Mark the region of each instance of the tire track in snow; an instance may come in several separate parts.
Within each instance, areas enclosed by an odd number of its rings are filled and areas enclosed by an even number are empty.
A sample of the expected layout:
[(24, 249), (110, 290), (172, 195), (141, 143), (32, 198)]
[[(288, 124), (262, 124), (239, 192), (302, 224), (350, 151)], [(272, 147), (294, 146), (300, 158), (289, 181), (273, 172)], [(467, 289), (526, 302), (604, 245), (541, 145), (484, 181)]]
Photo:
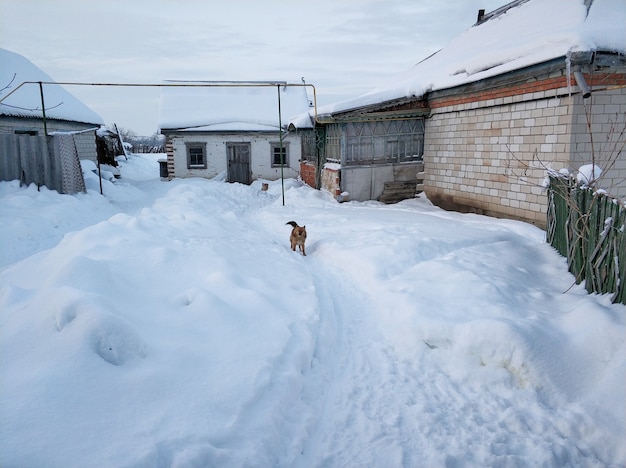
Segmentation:
[[(381, 433), (379, 426), (381, 421), (391, 420), (389, 426), (395, 425), (394, 414), (386, 414), (384, 401), (386, 397), (376, 386), (379, 381), (374, 375), (388, 367), (383, 351), (384, 345), (369, 320), (370, 308), (362, 294), (349, 282), (329, 270), (322, 263), (311, 258), (307, 268), (314, 280), (319, 301), (320, 317), (319, 333), (315, 348), (311, 372), (307, 374), (303, 399), (313, 410), (316, 420), (309, 430), (309, 439), (304, 442), (301, 457), (295, 460), (293, 466), (302, 467), (317, 466), (320, 461), (322, 466), (346, 466), (358, 463), (374, 466), (383, 466), (400, 461), (401, 453), (393, 443), (394, 433)], [(372, 460), (370, 452), (365, 458), (361, 458), (364, 448), (378, 440), (383, 442), (377, 445), (381, 450)]]
[[(483, 369), (475, 363), (480, 356), (470, 355), (466, 340), (460, 344), (459, 335), (477, 333), (488, 343), (497, 316), (469, 328), (462, 320), (447, 324), (443, 321), (434, 327), (442, 333), (430, 342), (432, 349), (416, 335), (418, 345), (410, 358), (394, 348), (385, 319), (389, 311), (376, 298), (376, 290), (366, 290), (349, 271), (337, 271), (331, 244), (319, 247), (313, 242), (306, 258), (295, 257), (316, 291), (319, 319), (309, 367), (302, 372), (299, 396), (290, 392), (285, 401), (275, 406), (281, 412), (274, 419), (283, 419), (281, 427), (288, 440), (261, 437), (264, 443), (276, 445), (264, 448), (280, 455), (274, 459), (276, 466), (312, 467), (317, 466), (533, 466), (603, 465), (603, 460), (615, 458), (610, 454), (596, 452), (593, 441), (603, 434), (584, 411), (557, 395), (546, 394), (536, 386), (527, 387), (523, 376), (506, 362), (486, 362)], [(278, 217), (272, 214), (263, 234), (273, 245), (284, 245), (286, 255), (293, 255), (285, 244)], [(421, 306), (408, 305), (407, 313), (419, 315)], [(279, 376), (284, 368), (280, 359), (273, 374)], [(467, 249), (452, 249), (464, 259)], [(256, 215), (246, 221), (258, 228)], [(382, 285), (384, 298), (393, 293)], [(242, 413), (242, 424), (247, 428), (246, 415)], [(429, 307), (437, 307), (437, 300), (429, 302)]]
[[(383, 324), (382, 313), (367, 296), (376, 292), (360, 290), (349, 277), (332, 269), (314, 254), (306, 259), (306, 268), (313, 279), (319, 300), (320, 324), (311, 371), (305, 375), (302, 398), (316, 419), (308, 429), (309, 437), (303, 444), (302, 455), (286, 465), (295, 467), (340, 466), (376, 467), (381, 466), (478, 466), (483, 465), (530, 466), (535, 462), (549, 466), (573, 466), (581, 462), (590, 466), (602, 466), (610, 454), (597, 453), (593, 444), (601, 435), (591, 417), (575, 405), (570, 405), (559, 396), (544, 394), (538, 386), (529, 386), (505, 363), (500, 367), (493, 363), (474, 369), (476, 356), (468, 356), (466, 349), (455, 347), (452, 327), (450, 331), (451, 338), (433, 346), (423, 345), (411, 361), (401, 356), (383, 333), (378, 332)], [(466, 371), (461, 368), (466, 362), (469, 366)]]

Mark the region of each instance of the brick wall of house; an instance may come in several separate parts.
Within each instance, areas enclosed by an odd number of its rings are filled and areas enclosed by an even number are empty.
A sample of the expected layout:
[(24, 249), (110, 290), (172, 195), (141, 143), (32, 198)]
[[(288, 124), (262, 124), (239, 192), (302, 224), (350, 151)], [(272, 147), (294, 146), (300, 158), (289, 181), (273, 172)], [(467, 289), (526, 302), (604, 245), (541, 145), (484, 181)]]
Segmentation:
[(315, 165), (307, 161), (300, 161), (300, 176), (304, 183), (305, 183), (311, 187), (317, 188), (316, 179), (316, 169)]
[[(250, 145), (250, 164), (251, 180), (261, 179), (278, 180), (282, 177), (287, 178), (296, 178), (299, 174), (301, 155), (301, 147), (300, 136), (294, 132), (283, 139), (283, 143), (287, 150), (287, 163), (283, 168), (272, 164), (272, 144), (278, 144), (279, 140), (278, 135), (272, 132), (177, 132), (165, 132), (168, 174), (169, 179), (177, 177), (199, 177), (212, 178), (222, 173), (226, 175), (228, 168), (228, 143), (246, 143)], [(187, 143), (194, 143), (205, 144), (207, 168), (187, 168)]]
[[(433, 202), (445, 208), (463, 210), (528, 221), (545, 227), (547, 199), (542, 185), (548, 169), (576, 169), (572, 154), (585, 143), (581, 137), (580, 112), (584, 103), (573, 80), (569, 83), (563, 74), (555, 73), (553, 75), (514, 86), (456, 97), (446, 97), (431, 100), (432, 117), (426, 122), (425, 153), (425, 191)], [(604, 122), (607, 114), (624, 113), (624, 88), (594, 92), (590, 101), (607, 102), (593, 112), (598, 122)]]
[(175, 167), (174, 160), (174, 151), (173, 144), (170, 138), (166, 138), (165, 148), (167, 156), (167, 165), (168, 179), (171, 180), (174, 176)]
[(321, 188), (330, 192), (335, 198), (341, 194), (341, 178), (340, 173), (341, 169), (339, 167), (335, 168), (331, 167), (325, 167), (322, 171), (321, 178)]
[(85, 159), (97, 162), (96, 138), (95, 131), (88, 131), (90, 132), (85, 132), (74, 135), (74, 140), (76, 147), (79, 159)]
[(621, 87), (613, 87), (601, 92), (592, 92), (591, 97), (576, 103), (575, 115), (573, 123), (573, 148), (572, 162), (575, 168), (593, 162), (603, 170), (597, 187), (604, 189), (610, 194), (621, 199), (626, 199), (626, 93), (625, 84)]

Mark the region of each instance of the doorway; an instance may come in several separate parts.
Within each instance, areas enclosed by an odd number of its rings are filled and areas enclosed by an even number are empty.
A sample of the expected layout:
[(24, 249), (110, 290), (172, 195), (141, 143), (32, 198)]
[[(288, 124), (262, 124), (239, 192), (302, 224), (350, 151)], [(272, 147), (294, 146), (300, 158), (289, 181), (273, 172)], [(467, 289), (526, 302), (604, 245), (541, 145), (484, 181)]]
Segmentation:
[(249, 185), (251, 181), (250, 170), (250, 153), (251, 155), (250, 143), (227, 143), (228, 165), (228, 182), (237, 182)]

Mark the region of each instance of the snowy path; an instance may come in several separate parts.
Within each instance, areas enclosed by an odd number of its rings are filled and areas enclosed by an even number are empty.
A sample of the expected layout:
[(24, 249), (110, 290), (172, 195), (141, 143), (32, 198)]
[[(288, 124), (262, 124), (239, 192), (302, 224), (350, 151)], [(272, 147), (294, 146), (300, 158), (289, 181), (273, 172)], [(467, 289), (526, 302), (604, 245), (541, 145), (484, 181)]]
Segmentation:
[[(581, 386), (578, 364), (588, 358), (577, 345), (557, 342), (565, 338), (551, 324), (553, 317), (585, 306), (559, 298), (569, 286), (567, 277), (555, 282), (556, 271), (545, 267), (543, 260), (554, 253), (537, 237), (538, 245), (518, 237), (526, 227), (502, 220), (500, 229), (492, 227), (488, 233), (461, 227), (462, 236), (429, 251), (419, 244), (434, 241), (420, 236), (423, 228), (415, 225), (415, 212), (399, 210), (391, 222), (376, 227), (353, 212), (349, 224), (335, 223), (340, 216), (329, 207), (315, 217), (315, 227), (324, 231), (325, 242), (313, 242), (303, 268), (312, 277), (319, 303), (319, 333), (310, 372), (305, 377), (303, 400), (314, 409), (315, 420), (296, 466), (481, 466), (488, 460), (490, 465), (523, 466), (546, 462), (549, 466), (603, 466), (614, 454), (600, 449), (605, 432), (602, 423), (571, 401), (588, 389), (571, 387)], [(372, 270), (360, 260), (369, 249), (378, 250), (381, 245), (371, 243), (372, 228), (401, 231), (404, 237), (393, 248), (418, 249), (417, 265), (397, 265), (407, 260), (390, 255)], [(433, 283), (415, 271), (417, 266), (439, 270), (450, 263), (463, 265), (467, 271), (456, 272), (457, 276), (472, 276), (458, 281), (458, 291), (450, 291), (457, 299), (440, 296), (439, 275)], [(464, 217), (471, 227), (476, 221), (470, 216), (432, 212), (433, 217), (446, 218), (458, 228)], [(421, 302), (431, 309), (422, 318), (409, 316), (423, 308)], [(525, 255), (533, 260), (527, 268), (520, 266)], [(549, 373), (554, 373), (554, 382), (544, 382)], [(616, 349), (605, 349), (597, 352), (613, 354)], [(505, 284), (512, 277), (519, 280), (514, 284)], [(410, 288), (409, 284), (422, 284), (423, 288)], [(363, 215), (372, 217), (364, 206)]]
[[(282, 207), (277, 183), (266, 194), (257, 187), (198, 180), (165, 182), (139, 180), (108, 187), (109, 199), (93, 195), (69, 197), (2, 185), (8, 237), (13, 239), (25, 233), (20, 223), (7, 221), (27, 210), (26, 226), (37, 227), (19, 259), (0, 269), (0, 381), (12, 383), (0, 392), (0, 465), (5, 466), (141, 466), (203, 467), (208, 466), (362, 467), (585, 466), (620, 467), (626, 460), (624, 445), (625, 308), (572, 286), (562, 259), (544, 243), (541, 231), (522, 223), (444, 212), (420, 200), (389, 206), (372, 203), (337, 204), (326, 194), (290, 184)], [(289, 250), (287, 220), (308, 225), (307, 257)]]

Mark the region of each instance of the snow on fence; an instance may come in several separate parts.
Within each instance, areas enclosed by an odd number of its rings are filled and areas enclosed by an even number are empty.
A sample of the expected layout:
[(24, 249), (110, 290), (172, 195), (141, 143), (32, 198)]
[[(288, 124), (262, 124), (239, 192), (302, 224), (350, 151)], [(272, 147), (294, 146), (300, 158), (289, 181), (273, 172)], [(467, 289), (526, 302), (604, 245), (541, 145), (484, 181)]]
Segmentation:
[(131, 152), (134, 153), (144, 154), (153, 153), (165, 153), (165, 147), (163, 144), (157, 145), (147, 144), (135, 143), (131, 143)]
[(599, 191), (595, 191), (568, 177), (551, 175), (548, 195), (547, 240), (561, 255), (567, 257), (569, 270), (575, 277), (578, 284), (585, 282), (586, 289), (591, 293), (612, 294), (612, 302), (626, 304), (626, 208), (623, 203)]

